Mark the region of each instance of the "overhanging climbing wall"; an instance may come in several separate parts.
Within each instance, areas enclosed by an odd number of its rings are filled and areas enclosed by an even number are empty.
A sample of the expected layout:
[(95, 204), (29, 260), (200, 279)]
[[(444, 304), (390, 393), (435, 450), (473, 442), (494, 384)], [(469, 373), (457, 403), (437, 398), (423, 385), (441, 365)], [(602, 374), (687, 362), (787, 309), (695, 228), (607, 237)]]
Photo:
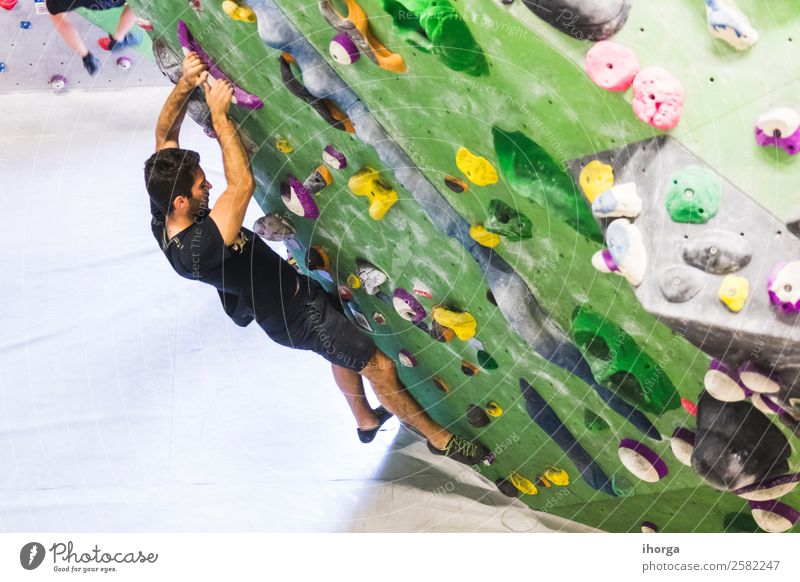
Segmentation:
[[(434, 418), (494, 449), (495, 463), (475, 469), (532, 507), (611, 531), (786, 531), (798, 521), (796, 436), (799, 361), (791, 292), (799, 242), (784, 225), (800, 198), (795, 189), (800, 170), (789, 152), (755, 144), (752, 123), (768, 110), (794, 103), (798, 77), (793, 50), (800, 39), (800, 15), (787, 3), (739, 2), (759, 34), (758, 43), (740, 52), (708, 33), (706, 4), (692, 0), (633, 4), (612, 0), (593, 3), (465, 0), (384, 0), (304, 2), (253, 0), (248, 3), (131, 0), (136, 12), (151, 20), (162, 67), (175, 69), (182, 45), (203, 52), (214, 76), (228, 76), (238, 86), (233, 114), (247, 138), (261, 207), (273, 217), (260, 227), (284, 235), (299, 265), (341, 292), (356, 325), (368, 328), (384, 351), (398, 361), (401, 378)], [(601, 66), (623, 73), (629, 67), (641, 117), (662, 108), (654, 123), (667, 133), (639, 120), (632, 110), (632, 92), (603, 90), (583, 70), (587, 51), (595, 45)], [(630, 53), (594, 43), (612, 33), (614, 41), (633, 50), (641, 72), (635, 79)], [(785, 112), (758, 124), (781, 126), (786, 137), (794, 119)], [(725, 2), (710, 2), (710, 18), (738, 16)], [(193, 115), (202, 122), (202, 102), (197, 99)], [(714, 455), (725, 461), (708, 468), (708, 457)], [(779, 304), (767, 294), (771, 283)]]

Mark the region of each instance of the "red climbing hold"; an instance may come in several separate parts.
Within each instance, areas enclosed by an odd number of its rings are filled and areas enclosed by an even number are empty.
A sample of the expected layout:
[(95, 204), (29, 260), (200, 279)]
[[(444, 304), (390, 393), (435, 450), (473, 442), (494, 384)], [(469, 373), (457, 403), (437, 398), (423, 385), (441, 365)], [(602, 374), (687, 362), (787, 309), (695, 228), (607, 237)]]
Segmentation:
[(691, 415), (695, 417), (697, 416), (697, 408), (696, 404), (689, 400), (685, 398), (681, 398), (681, 403), (684, 409)]

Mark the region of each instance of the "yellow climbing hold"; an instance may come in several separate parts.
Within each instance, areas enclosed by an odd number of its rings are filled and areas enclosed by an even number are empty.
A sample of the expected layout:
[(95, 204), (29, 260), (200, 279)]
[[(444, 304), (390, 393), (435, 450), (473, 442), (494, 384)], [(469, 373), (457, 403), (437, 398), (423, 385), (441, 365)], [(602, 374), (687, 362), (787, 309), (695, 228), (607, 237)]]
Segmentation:
[(594, 201), (599, 195), (613, 187), (614, 183), (613, 167), (598, 160), (593, 160), (583, 167), (580, 173), (579, 180), (580, 185), (585, 195), (590, 203)]
[(503, 410), (495, 401), (491, 401), (486, 404), (486, 413), (490, 416), (497, 418), (503, 415)]
[(362, 283), (360, 279), (356, 274), (350, 273), (347, 277), (347, 285), (352, 289), (357, 289), (361, 287)]
[(736, 312), (741, 311), (749, 294), (749, 282), (746, 278), (734, 275), (727, 275), (723, 280), (719, 289), (718, 294), (720, 299), (731, 311)]
[(238, 3), (231, 0), (225, 0), (222, 4), (222, 9), (228, 16), (234, 20), (250, 23), (256, 22), (256, 17), (254, 12), (248, 5), (239, 5)]
[(544, 474), (544, 477), (555, 485), (560, 486), (568, 486), (570, 482), (568, 473), (562, 469), (557, 468), (553, 467), (548, 467)]
[(487, 231), (483, 225), (475, 224), (470, 227), (469, 233), (471, 238), (483, 246), (493, 248), (499, 245), (501, 241), (500, 235)]
[(460, 340), (465, 341), (475, 336), (477, 327), (477, 322), (473, 316), (467, 312), (455, 312), (442, 307), (434, 307), (432, 314), (433, 320), (440, 324), (440, 325), (453, 331)]
[(538, 490), (533, 482), (516, 472), (512, 472), (509, 477), (509, 479), (514, 486), (520, 491), (525, 494), (532, 495), (538, 494)]
[(497, 183), (499, 179), (497, 172), (490, 162), (486, 159), (480, 156), (474, 154), (464, 147), (460, 147), (457, 152), (456, 157), (456, 164), (459, 170), (474, 184), (480, 186), (489, 185)]
[(279, 152), (284, 153), (289, 153), (293, 151), (293, 147), (288, 140), (284, 139), (279, 139), (276, 143), (276, 148)]
[(370, 217), (377, 221), (382, 219), (388, 210), (397, 202), (398, 198), (397, 192), (387, 183), (383, 179), (377, 171), (369, 166), (365, 166), (354, 174), (350, 179), (348, 183), (348, 187), (354, 195), (361, 196), (366, 196), (369, 200), (369, 211)]

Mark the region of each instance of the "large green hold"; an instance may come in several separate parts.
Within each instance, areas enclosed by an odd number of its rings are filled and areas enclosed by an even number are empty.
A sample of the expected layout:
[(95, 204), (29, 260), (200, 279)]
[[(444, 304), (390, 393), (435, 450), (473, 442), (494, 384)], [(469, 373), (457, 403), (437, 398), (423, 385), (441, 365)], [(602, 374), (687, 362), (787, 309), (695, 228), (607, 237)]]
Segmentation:
[(633, 338), (618, 326), (603, 316), (586, 307), (582, 306), (575, 309), (573, 323), (571, 330), (574, 341), (591, 366), (593, 374), (599, 383), (614, 391), (621, 398), (642, 411), (659, 415), (669, 410), (680, 408), (680, 398), (674, 386), (662, 368), (643, 350), (639, 347)]
[(587, 204), (570, 175), (538, 144), (519, 131), (511, 132), (506, 131), (494, 126), (492, 132), (495, 150), (503, 176), (515, 193), (519, 194), (541, 206), (556, 220), (561, 220), (583, 235), (598, 242), (603, 243), (603, 236)]
[(407, 39), (420, 50), (437, 54), (448, 68), (474, 76), (485, 75), (488, 71), (488, 65), (482, 49), (475, 40), (464, 20), (453, 8), (448, 0), (382, 0), (384, 9), (391, 15), (395, 26), (408, 33)]
[(681, 223), (689, 223), (702, 224), (707, 222), (717, 214), (720, 205), (721, 187), (721, 179), (717, 174), (701, 166), (690, 165), (672, 175), (667, 185), (666, 202), (666, 207), (673, 221)]
[(490, 201), (489, 210), (489, 215), (483, 224), (487, 231), (506, 237), (508, 241), (515, 242), (533, 237), (532, 236), (532, 223), (530, 219), (499, 199), (494, 199)]

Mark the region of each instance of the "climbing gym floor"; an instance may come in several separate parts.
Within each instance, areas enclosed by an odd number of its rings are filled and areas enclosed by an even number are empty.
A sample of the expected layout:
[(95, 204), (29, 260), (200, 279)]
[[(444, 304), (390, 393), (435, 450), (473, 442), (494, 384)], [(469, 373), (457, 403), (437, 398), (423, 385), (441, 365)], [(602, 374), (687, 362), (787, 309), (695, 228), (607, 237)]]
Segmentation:
[[(0, 94), (0, 171), (3, 177), (4, 222), (0, 261), (3, 308), (0, 349), (0, 532), (432, 532), (589, 531), (585, 526), (534, 512), (519, 500), (510, 500), (476, 472), (429, 454), (422, 442), (392, 420), (370, 446), (357, 441), (351, 418), (322, 358), (276, 346), (255, 325), (241, 330), (227, 319), (213, 290), (176, 277), (162, 257), (150, 233), (147, 198), (142, 183), (142, 163), (151, 152), (154, 122), (170, 87), (91, 92)], [(222, 191), (221, 161), (213, 143), (190, 121), (185, 122), (182, 144), (199, 150), (215, 195)], [(254, 202), (244, 224), (251, 224), (261, 213)]]

